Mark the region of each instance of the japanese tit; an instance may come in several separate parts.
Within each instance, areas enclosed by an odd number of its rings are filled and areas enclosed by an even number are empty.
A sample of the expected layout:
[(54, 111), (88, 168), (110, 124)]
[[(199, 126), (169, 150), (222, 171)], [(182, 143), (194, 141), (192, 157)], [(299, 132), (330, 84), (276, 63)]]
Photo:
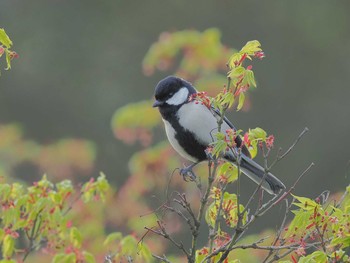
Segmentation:
[[(215, 129), (217, 132), (218, 126), (217, 121), (220, 116), (217, 110), (208, 107), (202, 104), (190, 99), (191, 95), (197, 93), (196, 89), (188, 82), (180, 78), (173, 76), (168, 76), (157, 84), (155, 91), (155, 101), (152, 107), (158, 107), (164, 123), (167, 137), (173, 148), (183, 157), (194, 163), (181, 172), (191, 171), (192, 167), (198, 163), (209, 159), (205, 151), (210, 144), (215, 140)], [(265, 174), (264, 168), (251, 159), (248, 149), (244, 146), (242, 148), (242, 140), (238, 135), (235, 140), (237, 147), (241, 147), (240, 170), (256, 183), (260, 184), (263, 179), (262, 188), (271, 194), (277, 194), (286, 187), (280, 180), (270, 173)], [(224, 153), (223, 158), (237, 166), (237, 154), (233, 154), (231, 150)], [(223, 132), (230, 128), (236, 130), (232, 123), (225, 117), (221, 129)]]

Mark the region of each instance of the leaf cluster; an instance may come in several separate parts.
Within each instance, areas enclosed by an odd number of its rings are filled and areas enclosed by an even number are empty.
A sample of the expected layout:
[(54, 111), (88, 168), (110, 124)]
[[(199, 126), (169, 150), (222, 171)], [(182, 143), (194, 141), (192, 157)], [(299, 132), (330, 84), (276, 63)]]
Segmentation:
[(54, 258), (54, 262), (72, 262), (73, 257), (76, 262), (95, 262), (93, 257), (89, 252), (82, 250), (83, 236), (78, 227), (73, 226), (68, 212), (71, 210), (73, 205), (80, 200), (86, 203), (99, 199), (103, 200), (109, 189), (109, 185), (105, 178), (105, 174), (101, 174), (96, 181), (92, 180), (82, 185), (78, 192), (69, 180), (64, 180), (55, 184), (48, 180), (46, 175), (41, 180), (28, 187), (18, 183), (9, 184), (5, 183), (0, 183), (0, 202), (1, 206), (0, 221), (0, 241), (3, 261), (0, 262), (5, 262), (22, 256), (23, 262), (30, 253), (43, 247), (54, 254), (65, 248), (65, 253), (57, 254)]
[[(6, 66), (5, 70), (7, 70), (11, 69), (11, 60), (14, 58), (18, 58), (18, 54), (14, 51), (11, 50), (11, 48), (13, 44), (11, 40), (3, 28), (0, 28), (0, 59), (5, 53), (6, 63), (7, 66)], [(0, 70), (0, 74), (1, 76), (1, 72)]]

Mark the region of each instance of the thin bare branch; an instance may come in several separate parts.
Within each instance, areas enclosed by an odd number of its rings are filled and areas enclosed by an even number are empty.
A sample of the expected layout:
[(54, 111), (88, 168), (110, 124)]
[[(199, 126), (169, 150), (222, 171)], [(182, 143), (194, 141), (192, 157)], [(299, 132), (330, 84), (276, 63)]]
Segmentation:
[(163, 227), (159, 221), (158, 220), (158, 225), (160, 230), (155, 230), (151, 228), (145, 227), (146, 230), (155, 234), (163, 237), (168, 240), (176, 247), (180, 250), (190, 259), (190, 255), (188, 251), (186, 250), (181, 242), (179, 243), (174, 240), (166, 231), (164, 227)]
[(153, 254), (152, 255), (153, 257), (159, 260), (161, 260), (161, 262), (171, 263), (172, 262), (168, 260), (165, 255), (161, 256), (160, 256)]
[(279, 151), (276, 158), (269, 167), (268, 170), (270, 171), (275, 164), (284, 158), (290, 153), (300, 140), (309, 130), (306, 126), (303, 131), (302, 131), (294, 142), (288, 149), (284, 154), (280, 155), (281, 150), (279, 150)]

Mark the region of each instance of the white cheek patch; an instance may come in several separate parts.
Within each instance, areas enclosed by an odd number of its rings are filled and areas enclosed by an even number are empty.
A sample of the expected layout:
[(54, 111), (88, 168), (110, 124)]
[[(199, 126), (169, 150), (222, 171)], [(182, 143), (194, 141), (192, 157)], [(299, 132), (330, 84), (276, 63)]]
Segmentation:
[(184, 87), (179, 90), (170, 98), (165, 102), (169, 105), (179, 105), (185, 102), (188, 98), (189, 92), (187, 88)]

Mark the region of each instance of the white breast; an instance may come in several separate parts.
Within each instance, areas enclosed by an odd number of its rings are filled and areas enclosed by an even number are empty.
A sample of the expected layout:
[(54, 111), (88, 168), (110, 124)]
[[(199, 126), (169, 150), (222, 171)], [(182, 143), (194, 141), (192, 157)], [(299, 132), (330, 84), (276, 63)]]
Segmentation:
[[(194, 134), (200, 142), (204, 143), (209, 145), (215, 139), (215, 135), (217, 131), (218, 124), (217, 123), (218, 120), (208, 108), (200, 103), (196, 104), (195, 102), (191, 102), (184, 105), (180, 108), (178, 112), (179, 120), (180, 125)], [(225, 131), (230, 128), (224, 121), (221, 128), (221, 132), (225, 132)]]
[(183, 148), (180, 146), (178, 142), (175, 138), (176, 132), (169, 122), (163, 119), (167, 136), (170, 143), (175, 150), (184, 158), (192, 162), (197, 162), (198, 160), (194, 158), (185, 152)]

